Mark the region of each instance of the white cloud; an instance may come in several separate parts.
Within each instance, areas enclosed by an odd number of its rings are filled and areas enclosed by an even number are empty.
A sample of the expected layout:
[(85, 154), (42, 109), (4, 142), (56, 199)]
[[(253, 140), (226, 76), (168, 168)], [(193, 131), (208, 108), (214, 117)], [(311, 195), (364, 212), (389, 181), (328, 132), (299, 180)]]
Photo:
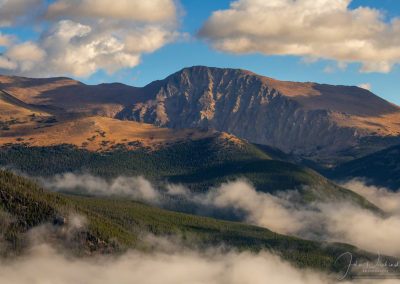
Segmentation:
[[(186, 193), (188, 197), (206, 206), (215, 206), (221, 208), (232, 208), (244, 212), (245, 221), (264, 227), (276, 232), (311, 239), (349, 243), (368, 251), (389, 255), (400, 256), (400, 195), (391, 194), (373, 189), (364, 195), (380, 205), (385, 205), (390, 198), (397, 200), (387, 203), (389, 215), (384, 217), (351, 203), (341, 202), (332, 202), (328, 203), (316, 202), (306, 205), (295, 202), (298, 198), (298, 192), (292, 191), (281, 193), (276, 196), (266, 193), (258, 192), (247, 181), (239, 181), (227, 183), (218, 188), (211, 190), (207, 195), (190, 195)], [(362, 191), (357, 192), (363, 195)]]
[(358, 87), (371, 91), (372, 87), (373, 86), (369, 83), (363, 83), (359, 85), (358, 86)]
[(17, 68), (17, 64), (2, 56), (0, 56), (0, 69), (5, 70), (13, 70)]
[(400, 191), (394, 192), (386, 188), (379, 187), (371, 185), (367, 185), (362, 179), (355, 179), (342, 184), (342, 186), (351, 190), (355, 192), (360, 195), (364, 196), (366, 199), (375, 204), (383, 210), (388, 213), (400, 215)]
[(302, 220), (304, 220), (306, 216), (302, 214), (296, 216), (285, 207), (290, 205), (288, 201), (266, 193), (258, 192), (247, 182), (239, 180), (235, 182), (223, 184), (217, 189), (209, 193), (206, 199), (202, 199), (203, 201), (208, 202), (218, 207), (231, 207), (235, 209), (244, 211), (248, 222), (262, 226), (284, 234), (293, 234), (301, 230), (304, 225)]
[[(44, 59), (46, 55), (45, 51), (43, 50), (33, 42), (26, 42), (21, 44), (15, 45), (8, 49), (3, 57), (3, 60), (8, 60), (8, 63), (12, 65), (9, 65), (14, 67), (10, 69), (14, 69), (17, 68), (23, 72), (26, 71), (32, 70), (36, 65), (41, 63)], [(0, 62), (0, 69), (2, 65)], [(7, 66), (7, 64), (4, 65)]]
[(41, 8), (44, 1), (42, 0), (0, 0), (0, 27), (9, 26), (17, 22), (22, 21), (28, 18), (34, 17), (37, 11)]
[(85, 25), (68, 20), (62, 20), (54, 25), (47, 33), (39, 43), (42, 49), (46, 51), (48, 55), (46, 61), (49, 64), (38, 66), (30, 71), (42, 74), (48, 73), (52, 75), (57, 74), (70, 74), (81, 77), (87, 76), (94, 73), (100, 68), (109, 72), (114, 72), (119, 69), (127, 67), (134, 67), (139, 63), (140, 53), (133, 54), (126, 51), (124, 42), (115, 35), (107, 32), (106, 33), (98, 32), (89, 25)]
[(157, 203), (160, 197), (159, 192), (154, 189), (150, 182), (142, 177), (118, 177), (108, 181), (102, 178), (86, 174), (77, 175), (72, 173), (65, 173), (61, 175), (57, 175), (52, 178), (46, 179), (41, 179), (41, 183), (46, 187), (54, 191), (73, 192), (79, 192), (91, 195), (99, 196), (123, 196), (146, 201), (153, 203)]
[(226, 10), (215, 11), (201, 29), (200, 35), (212, 43), (216, 49), (238, 54), (259, 52), (269, 55), (293, 55), (298, 56), (329, 59), (347, 63), (358, 62), (362, 64), (361, 72), (389, 72), (395, 64), (400, 63), (400, 19), (394, 19), (389, 23), (384, 22), (382, 12), (366, 7), (361, 7), (353, 10), (349, 8), (350, 0), (275, 0), (271, 1), (255, 0), (238, 0), (231, 3), (230, 8)]
[(11, 44), (12, 40), (12, 36), (6, 35), (5, 35), (0, 32), (0, 47), (3, 46), (9, 46)]
[(99, 18), (119, 20), (123, 20), (145, 22), (163, 22), (173, 20), (176, 15), (176, 8), (173, 0), (154, 0), (150, 1), (122, 0), (117, 1), (113, 0), (59, 0), (49, 6), (47, 17), (52, 18), (61, 18), (59, 19), (70, 18), (78, 19), (85, 18)]
[(33, 46), (37, 47), (35, 54), (47, 55), (41, 58), (40, 64), (31, 64), (36, 61), (31, 58), (21, 59), (21, 56), (16, 56), (12, 50), (25, 45), (12, 45), (0, 58), (0, 72), (39, 77), (44, 76), (70, 75), (81, 77), (89, 76), (99, 70), (103, 70), (110, 73), (126, 68), (131, 68), (137, 66), (143, 53), (153, 52), (178, 37), (177, 26), (177, 8), (173, 0), (161, 0), (149, 1), (131, 0), (111, 1), (107, 0), (95, 1), (89, 0), (65, 1), (61, 0), (51, 4), (48, 8), (46, 15), (49, 25), (42, 33), (38, 41), (33, 43), (22, 43), (32, 48), (28, 54), (33, 54)]
[(400, 215), (393, 215), (386, 217), (382, 217), (374, 214), (370, 211), (353, 206), (337, 204), (329, 204), (320, 206), (326, 226), (326, 230), (325, 234), (329, 235), (329, 240), (334, 241), (338, 241), (353, 244), (360, 248), (376, 253), (380, 253), (388, 255), (400, 256)]
[(224, 210), (233, 210), (246, 222), (267, 228), (276, 232), (308, 239), (349, 243), (368, 251), (389, 255), (400, 256), (400, 194), (374, 187), (367, 187), (361, 182), (355, 181), (344, 185), (363, 196), (387, 212), (388, 216), (381, 216), (350, 202), (315, 202), (308, 204), (304, 204), (297, 202), (302, 199), (297, 191), (282, 192), (275, 195), (256, 191), (250, 183), (244, 180), (225, 183), (216, 188), (212, 188), (206, 193), (194, 193), (181, 185), (167, 184), (165, 190), (160, 190), (152, 186), (150, 182), (140, 177), (119, 177), (109, 181), (88, 174), (78, 175), (67, 173), (50, 179), (42, 179), (42, 184), (51, 190), (67, 192), (78, 192), (92, 195), (109, 196), (123, 196), (144, 201), (166, 208), (174, 208), (179, 210), (183, 203), (192, 208), (200, 215), (217, 216)]
[(180, 250), (169, 253), (157, 252), (144, 254), (136, 251), (131, 251), (118, 257), (99, 256), (95, 259), (73, 259), (65, 257), (46, 245), (32, 247), (30, 254), (15, 261), (1, 262), (0, 271), (3, 282), (19, 284), (26, 283), (56, 283), (60, 284), (75, 283), (99, 284), (106, 283), (118, 283), (122, 284), (137, 283), (156, 284), (160, 283), (171, 284), (184, 284), (199, 283), (220, 284), (224, 283), (237, 284), (291, 283), (296, 284), (310, 284), (333, 283), (332, 279), (326, 275), (305, 269), (301, 270), (282, 260), (278, 257), (265, 252), (259, 254), (227, 252), (222, 254), (216, 250), (204, 253), (187, 250)]
[[(200, 251), (183, 247), (179, 239), (172, 236), (168, 239), (151, 236), (144, 237), (143, 241), (153, 248), (152, 252), (129, 251), (118, 256), (97, 255), (93, 258), (75, 258), (54, 249), (48, 245), (49, 226), (42, 225), (29, 232), (32, 246), (28, 254), (17, 258), (7, 259), (0, 258), (0, 274), (3, 282), (20, 284), (25, 283), (122, 283), (144, 283), (148, 284), (169, 283), (251, 284), (264, 283), (324, 284), (335, 283), (339, 275), (328, 275), (302, 268), (295, 267), (278, 256), (264, 250), (259, 253), (239, 252), (225, 248), (203, 247)], [(208, 205), (212, 204), (221, 207), (229, 206), (246, 211), (252, 222), (284, 229), (298, 222), (293, 228), (297, 230), (301, 228), (314, 229), (322, 219), (304, 215), (304, 210), (289, 204), (285, 196), (278, 197), (256, 191), (251, 185), (244, 181), (225, 183), (207, 194), (193, 194), (181, 185), (168, 185), (168, 194), (185, 196)], [(338, 240), (351, 239), (366, 247), (389, 246), (394, 243), (387, 243), (387, 235), (396, 236), (399, 227), (398, 223), (387, 224), (371, 213), (352, 206), (337, 206), (326, 204), (320, 215), (329, 220), (326, 233), (337, 234)], [(67, 174), (53, 178), (53, 187), (73, 190), (80, 186), (94, 194), (129, 194), (137, 190), (132, 184), (137, 183), (137, 187), (151, 187), (149, 182), (139, 178), (118, 178), (111, 182), (88, 175)], [(68, 218), (66, 233), (73, 241), (75, 232), (85, 231), (87, 224), (86, 218), (72, 214)], [(396, 280), (375, 280), (356, 281), (365, 284), (379, 283), (392, 284)], [(377, 233), (381, 242), (374, 244), (368, 242), (377, 238)], [(399, 246), (393, 246), (391, 252), (396, 252)], [(372, 219), (377, 222), (371, 224)], [(358, 188), (363, 186), (357, 183)]]

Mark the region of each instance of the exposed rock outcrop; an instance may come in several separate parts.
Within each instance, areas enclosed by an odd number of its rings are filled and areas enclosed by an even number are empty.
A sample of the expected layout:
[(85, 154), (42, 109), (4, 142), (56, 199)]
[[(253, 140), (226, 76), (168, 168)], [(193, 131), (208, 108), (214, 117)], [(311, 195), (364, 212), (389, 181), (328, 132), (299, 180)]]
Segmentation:
[(255, 143), (273, 146), (285, 151), (328, 164), (361, 156), (400, 142), (400, 108), (364, 89), (356, 87), (336, 86), (312, 83), (285, 82), (261, 76), (245, 70), (214, 68), (198, 66), (184, 69), (162, 80), (154, 82), (142, 88), (137, 88), (119, 84), (105, 84), (90, 86), (65, 78), (35, 79), (0, 76), (0, 88), (6, 91), (20, 101), (31, 106), (51, 107), (59, 112), (80, 113), (110, 117), (154, 124), (158, 126), (173, 128), (204, 128), (227, 132)]

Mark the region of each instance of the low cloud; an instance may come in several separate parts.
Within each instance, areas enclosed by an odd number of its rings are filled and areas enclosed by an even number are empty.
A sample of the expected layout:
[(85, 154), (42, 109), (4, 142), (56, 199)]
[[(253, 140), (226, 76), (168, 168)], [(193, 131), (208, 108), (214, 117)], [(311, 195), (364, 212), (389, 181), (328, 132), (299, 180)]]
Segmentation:
[(222, 184), (219, 188), (212, 190), (202, 202), (208, 203), (220, 208), (231, 208), (245, 212), (245, 217), (247, 222), (265, 227), (280, 233), (289, 234), (294, 234), (300, 231), (304, 225), (304, 220), (310, 220), (307, 212), (299, 212), (293, 215), (291, 202), (285, 198), (281, 198), (267, 193), (257, 192), (247, 181), (239, 180), (239, 181)]
[[(5, 259), (0, 257), (0, 274), (3, 282), (19, 284), (32, 283), (55, 283), (59, 284), (80, 283), (90, 284), (115, 283), (123, 284), (134, 283), (157, 284), (161, 283), (170, 284), (193, 284), (197, 283), (218, 284), (262, 284), (267, 283), (282, 284), (286, 283), (301, 284), (330, 284), (337, 283), (344, 275), (340, 272), (336, 274), (328, 274), (309, 269), (297, 267), (269, 251), (263, 251), (256, 253), (223, 249), (211, 246), (203, 250), (192, 249), (182, 246), (178, 239), (157, 237), (150, 235), (143, 239), (154, 249), (150, 252), (144, 252), (132, 250), (118, 256), (100, 255), (93, 257), (75, 257), (68, 253), (64, 253), (58, 248), (53, 247), (43, 240), (37, 242), (22, 256)], [(397, 283), (396, 280), (378, 280), (360, 280), (356, 283), (365, 284), (388, 284)], [(354, 283), (347, 281), (340, 281), (344, 284)]]
[(359, 192), (372, 202), (376, 201), (383, 208), (388, 208), (389, 216), (382, 216), (378, 215), (353, 203), (346, 203), (345, 201), (328, 203), (322, 202), (314, 202), (305, 205), (295, 201), (300, 199), (297, 191), (282, 192), (275, 195), (256, 191), (251, 184), (242, 180), (226, 183), (204, 195), (194, 194), (187, 191), (184, 195), (191, 200), (206, 207), (226, 209), (231, 208), (241, 213), (246, 222), (267, 228), (278, 233), (292, 235), (308, 239), (348, 243), (374, 253), (381, 253), (389, 255), (400, 256), (400, 215), (398, 210), (400, 202), (400, 195), (396, 195), (397, 201), (388, 202), (388, 207), (383, 207), (390, 198), (394, 199), (394, 195), (384, 191), (372, 191), (366, 194)]
[(351, 0), (277, 0), (271, 1), (249, 0), (233, 0), (228, 9), (215, 11), (201, 29), (200, 36), (204, 38), (219, 50), (237, 54), (258, 53), (269, 55), (291, 55), (314, 59), (326, 59), (333, 60), (343, 63), (361, 62), (361, 72), (390, 72), (394, 66), (400, 62), (400, 18), (395, 18), (385, 22), (384, 12), (363, 6), (355, 9), (349, 7)]
[(40, 179), (40, 182), (47, 188), (54, 191), (60, 191), (68, 193), (78, 193), (99, 196), (123, 196), (146, 201), (157, 203), (160, 197), (159, 192), (155, 190), (151, 183), (143, 177), (118, 177), (109, 181), (102, 178), (87, 174), (82, 174), (78, 175), (71, 173), (65, 173), (49, 179)]
[(400, 191), (395, 192), (389, 189), (381, 187), (370, 185), (366, 185), (365, 181), (361, 179), (355, 179), (342, 184), (342, 186), (351, 190), (364, 197), (368, 200), (376, 205), (383, 210), (389, 213), (393, 214), (400, 215)]
[[(83, 216), (75, 213), (71, 213), (64, 216), (59, 215), (53, 220), (53, 224), (47, 223), (42, 224), (38, 226), (34, 227), (27, 232), (27, 239), (30, 247), (34, 247), (50, 243), (58, 245), (58, 250), (67, 248), (71, 249), (76, 248), (82, 249), (80, 240), (81, 234), (88, 231), (87, 226), (87, 219)], [(57, 241), (55, 244), (55, 239)]]
[[(312, 239), (343, 242), (353, 244), (365, 250), (399, 256), (400, 252), (400, 215), (395, 214), (385, 217), (379, 216), (354, 204), (342, 202), (338, 203), (313, 203), (308, 205), (300, 206), (290, 201), (296, 193), (292, 192), (275, 196), (268, 194), (256, 192), (254, 188), (245, 183), (241, 184), (226, 184), (224, 189), (217, 193), (214, 204), (226, 206), (232, 206), (247, 211), (247, 220), (253, 223), (281, 233), (289, 234)], [(254, 199), (254, 202), (246, 203), (245, 199)], [(381, 198), (382, 206), (386, 198)]]
[(254, 187), (246, 180), (239, 180), (225, 183), (218, 187), (209, 189), (206, 193), (194, 193), (182, 185), (170, 184), (156, 188), (148, 181), (141, 177), (119, 177), (109, 181), (89, 175), (78, 175), (67, 173), (50, 179), (42, 180), (45, 187), (57, 191), (88, 194), (92, 195), (123, 196), (144, 201), (168, 209), (215, 217), (242, 221), (270, 229), (276, 232), (313, 240), (349, 243), (371, 252), (396, 256), (400, 256), (400, 195), (386, 190), (369, 187), (365, 190), (361, 183), (353, 182), (347, 186), (388, 212), (387, 216), (381, 216), (356, 204), (344, 201), (327, 203), (323, 202), (300, 203), (300, 193), (296, 191), (281, 192), (275, 195), (256, 191)]
[(131, 251), (119, 257), (110, 257), (104, 256), (93, 259), (74, 259), (68, 258), (46, 245), (39, 245), (32, 248), (29, 254), (12, 262), (0, 261), (0, 274), (3, 282), (19, 284), (26, 283), (84, 283), (88, 284), (93, 283), (99, 284), (104, 283), (143, 283), (150, 284), (167, 283), (176, 284), (202, 283), (217, 284), (227, 283), (236, 284), (279, 283), (308, 284), (333, 283), (332, 279), (325, 275), (305, 269), (301, 270), (282, 260), (277, 256), (264, 252), (258, 254), (230, 252), (221, 253), (216, 249), (210, 249), (206, 252), (201, 253), (196, 251), (181, 249), (170, 253), (158, 252), (144, 254), (139, 252)]

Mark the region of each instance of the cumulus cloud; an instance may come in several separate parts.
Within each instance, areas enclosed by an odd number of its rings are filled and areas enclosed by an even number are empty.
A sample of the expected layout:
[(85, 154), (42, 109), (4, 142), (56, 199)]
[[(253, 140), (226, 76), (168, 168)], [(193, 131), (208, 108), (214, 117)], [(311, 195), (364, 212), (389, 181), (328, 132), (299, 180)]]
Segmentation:
[(291, 55), (319, 59), (329, 59), (347, 63), (358, 62), (362, 64), (361, 72), (389, 72), (395, 64), (400, 63), (400, 19), (395, 18), (386, 23), (382, 12), (368, 7), (360, 7), (356, 9), (349, 9), (351, 0), (277, 0), (270, 1), (256, 0), (238, 0), (232, 2), (229, 9), (216, 11), (212, 15), (203, 26), (199, 34), (213, 45), (216, 49), (238, 54), (259, 52), (268, 55)]
[(42, 0), (0, 0), (0, 27), (9, 26), (14, 24), (28, 19), (34, 17), (36, 13), (42, 8), (44, 1)]
[(22, 72), (32, 70), (36, 65), (41, 63), (44, 59), (46, 55), (45, 51), (32, 42), (26, 42), (21, 44), (15, 45), (9, 48), (5, 53), (3, 57), (4, 62), (3, 65), (0, 62), (0, 68), (9, 69), (13, 69), (18, 68)]
[[(29, 42), (11, 46), (0, 58), (0, 72), (31, 76), (44, 76), (69, 75), (81, 77), (86, 77), (100, 70), (112, 73), (125, 68), (131, 68), (137, 66), (143, 53), (153, 52), (168, 43), (176, 39), (179, 35), (177, 31), (178, 22), (177, 17), (177, 8), (173, 0), (140, 1), (141, 0), (119, 1), (103, 0), (99, 1), (85, 0), (66, 1), (58, 0), (51, 4), (43, 16), (48, 21), (37, 42)], [(16, 54), (13, 50), (23, 48), (28, 48), (26, 58), (21, 58), (20, 52)]]
[(8, 46), (10, 45), (12, 41), (12, 37), (8, 35), (5, 35), (0, 32), (0, 47), (4, 46), (2, 47)]
[(49, 6), (47, 13), (47, 18), (58, 18), (62, 19), (66, 17), (78, 19), (85, 18), (99, 18), (134, 21), (147, 22), (161, 22), (168, 21), (175, 18), (176, 14), (176, 8), (173, 0), (161, 0), (143, 1), (121, 0), (117, 1), (107, 0), (59, 0)]

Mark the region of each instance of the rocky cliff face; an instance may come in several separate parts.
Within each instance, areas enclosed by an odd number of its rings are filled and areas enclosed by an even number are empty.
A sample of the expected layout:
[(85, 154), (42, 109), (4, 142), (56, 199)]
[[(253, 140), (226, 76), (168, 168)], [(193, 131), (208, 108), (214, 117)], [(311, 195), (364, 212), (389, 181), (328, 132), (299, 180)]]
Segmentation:
[(91, 86), (66, 78), (35, 79), (0, 76), (0, 88), (6, 91), (20, 101), (31, 106), (37, 105), (51, 107), (60, 112), (84, 113), (84, 115), (97, 115), (149, 123), (164, 127), (175, 128), (209, 128), (230, 133), (254, 143), (265, 144), (292, 153), (328, 164), (340, 160), (352, 159), (384, 148), (400, 142), (400, 108), (363, 89), (356, 87), (324, 85), (312, 83), (285, 82), (257, 75), (246, 70), (213, 68), (198, 66), (184, 69), (162, 80), (154, 82), (143, 88), (137, 88), (119, 84), (106, 84)]
[[(286, 152), (290, 152), (313, 158), (318, 157), (327, 159), (334, 153), (358, 146), (362, 138), (372, 135), (379, 135), (371, 130), (353, 125), (343, 125), (343, 120), (351, 120), (359, 114), (339, 112), (341, 106), (336, 103), (333, 110), (328, 107), (321, 107), (324, 94), (310, 83), (286, 83), (259, 76), (244, 70), (198, 67), (185, 69), (174, 74), (162, 81), (157, 81), (145, 87), (144, 92), (151, 95), (152, 99), (129, 106), (117, 115), (118, 118), (150, 123), (171, 128), (182, 128), (195, 127), (210, 128), (230, 133), (254, 143), (265, 144), (279, 148)], [(382, 111), (393, 112), (399, 112), (398, 108), (361, 89), (355, 88), (368, 99), (375, 99), (385, 106)], [(341, 92), (337, 100), (344, 99)], [(344, 102), (343, 107), (349, 109), (349, 105)], [(354, 87), (347, 87), (354, 93)], [(328, 97), (324, 100), (332, 99), (332, 94)], [(369, 111), (362, 107), (364, 113)], [(337, 121), (340, 116), (342, 121)]]

